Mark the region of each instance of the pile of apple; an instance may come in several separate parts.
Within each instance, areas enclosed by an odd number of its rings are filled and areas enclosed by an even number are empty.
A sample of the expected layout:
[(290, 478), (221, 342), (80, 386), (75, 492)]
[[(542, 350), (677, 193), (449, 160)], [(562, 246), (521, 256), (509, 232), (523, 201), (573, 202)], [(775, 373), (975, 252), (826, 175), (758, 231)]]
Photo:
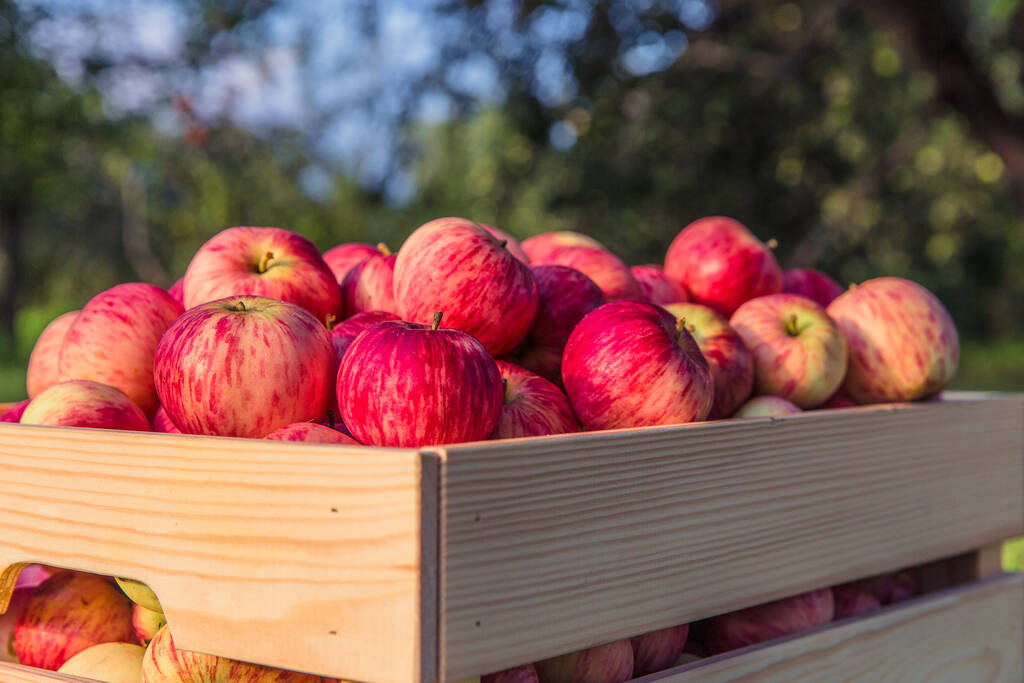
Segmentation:
[(734, 219), (708, 216), (685, 227), (670, 245), (663, 265), (628, 266), (596, 240), (574, 232), (545, 233), (520, 242), (496, 228), (457, 218), (436, 219), (414, 230), (397, 253), (363, 244), (343, 244), (322, 254), (303, 236), (276, 228), (235, 227), (217, 234), (197, 251), (184, 276), (168, 291), (143, 283), (124, 283), (94, 296), (82, 310), (58, 316), (42, 333), (31, 355), (26, 384), (30, 398), (0, 419), (25, 423), (405, 447), (787, 413), (818, 407), (920, 399), (936, 395), (953, 378), (959, 355), (957, 332), (947, 310), (928, 290), (908, 280), (884, 276), (845, 290), (818, 270), (781, 270), (770, 248)]

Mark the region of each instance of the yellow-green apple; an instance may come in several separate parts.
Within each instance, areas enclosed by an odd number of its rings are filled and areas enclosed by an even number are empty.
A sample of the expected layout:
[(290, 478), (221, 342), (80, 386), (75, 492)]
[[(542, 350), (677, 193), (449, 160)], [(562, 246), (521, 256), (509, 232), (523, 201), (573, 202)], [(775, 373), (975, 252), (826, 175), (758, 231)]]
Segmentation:
[(176, 649), (169, 626), (164, 626), (155, 636), (146, 650), (142, 665), (142, 683), (321, 683), (321, 677), (303, 673), (289, 671), (238, 661), (201, 653)]
[(755, 371), (755, 393), (785, 398), (803, 409), (813, 408), (827, 400), (841, 386), (847, 368), (848, 354), (846, 339), (837, 325), (820, 305), (805, 297), (793, 294), (774, 294), (756, 298), (743, 303), (731, 317), (730, 324), (741, 337), (753, 356)]
[(91, 646), (73, 656), (58, 669), (60, 673), (87, 678), (104, 683), (140, 683), (142, 662), (146, 648), (135, 643), (109, 642)]
[(339, 286), (351, 268), (363, 260), (379, 253), (377, 248), (371, 245), (362, 243), (346, 243), (334, 247), (323, 253), (322, 257), (334, 275)]
[(140, 408), (120, 389), (89, 380), (70, 380), (53, 385), (30, 401), (19, 421), (23, 424), (48, 425), (143, 431), (150, 431), (150, 423)]
[(786, 399), (776, 396), (764, 395), (751, 398), (736, 410), (732, 417), (736, 418), (769, 417), (781, 416), (803, 412), (799, 407)]
[(137, 580), (119, 577), (115, 577), (115, 582), (118, 586), (133, 603), (143, 606), (150, 610), (161, 612), (163, 611), (156, 594), (147, 584)]
[(342, 294), (344, 317), (350, 317), (358, 313), (373, 311), (382, 311), (392, 313), (397, 310), (393, 292), (394, 271), (397, 255), (391, 253), (387, 246), (381, 243), (376, 254), (361, 261), (351, 268), (340, 284)]
[(633, 676), (638, 677), (667, 669), (678, 659), (684, 649), (689, 631), (689, 623), (650, 632), (631, 638), (634, 658), (634, 665)]
[(833, 597), (830, 587), (816, 590), (714, 617), (706, 621), (704, 641), (708, 654), (712, 655), (795, 633), (831, 621), (834, 613)]
[(647, 264), (631, 267), (631, 272), (639, 285), (645, 299), (651, 303), (663, 305), (690, 301), (689, 295), (684, 286), (667, 276), (661, 266), (653, 264)]
[(145, 283), (126, 283), (118, 285), (95, 296), (86, 304), (67, 330), (60, 352), (59, 373), (61, 381), (78, 379), (91, 380), (116, 387), (121, 390), (149, 416), (155, 412), (158, 402), (153, 383), (153, 361), (156, 348), (165, 330), (184, 310), (164, 289)]
[(694, 303), (676, 303), (663, 305), (684, 327), (692, 335), (709, 364), (714, 381), (714, 400), (707, 419), (719, 419), (729, 417), (751, 394), (754, 383), (754, 364), (752, 356), (743, 341), (727, 320), (709, 307)]
[(353, 445), (358, 445), (357, 441), (337, 430), (320, 424), (308, 422), (289, 424), (277, 429), (264, 437), (264, 439), (286, 441)]
[(340, 364), (348, 348), (358, 335), (379, 322), (400, 320), (399, 316), (382, 311), (367, 311), (353, 315), (342, 322), (332, 326), (330, 330), (330, 337), (335, 353), (336, 361)]
[(520, 365), (555, 383), (561, 383), (561, 365), (563, 350), (570, 334), (576, 325), (586, 314), (605, 303), (604, 293), (591, 279), (576, 269), (565, 266), (553, 265), (549, 266), (533, 266), (532, 271), (538, 284), (539, 304), (536, 317), (521, 348), (512, 356)]
[(562, 368), (563, 382), (575, 413), (587, 430), (595, 430), (685, 423), (704, 419), (712, 406), (714, 386), (710, 368), (693, 337), (663, 308), (637, 301), (618, 301), (606, 304), (587, 314), (572, 332), (565, 348)]
[(583, 246), (601, 249), (607, 249), (600, 242), (584, 234), (572, 231), (557, 231), (553, 232), (543, 233), (530, 237), (522, 242), (522, 249), (532, 262), (544, 260), (556, 249), (569, 246)]
[(399, 251), (394, 273), (394, 293), (399, 315), (409, 322), (429, 324), (436, 311), (444, 311), (446, 326), (474, 335), (494, 357), (510, 351), (524, 339), (534, 320), (538, 304), (537, 284), (528, 266), (515, 258), (503, 243), (475, 223), (461, 218), (440, 218), (422, 225), (409, 236)]
[(59, 381), (59, 364), (60, 350), (67, 331), (79, 314), (78, 309), (60, 315), (49, 323), (37, 339), (30, 355), (26, 376), (26, 387), (29, 398), (33, 398), (43, 391)]
[(535, 663), (539, 680), (543, 683), (620, 683), (631, 678), (634, 664), (632, 647), (629, 639), (624, 639), (548, 659)]
[(781, 292), (783, 283), (782, 272), (771, 250), (738, 221), (723, 216), (712, 216), (699, 219), (685, 227), (670, 244), (665, 261), (665, 273), (688, 289), (692, 301), (710, 306), (724, 316), (729, 316), (745, 301), (761, 296)]
[(498, 422), (490, 436), (491, 439), (511, 438), (580, 432), (579, 424), (566, 397), (558, 387), (548, 380), (517, 365), (499, 360), (497, 365), (501, 375), (504, 399)]
[(381, 322), (361, 333), (345, 353), (337, 378), (338, 404), (345, 424), (355, 439), (365, 445), (408, 447), (485, 440), (494, 429), (502, 408), (502, 385), (497, 365), (484, 346), (476, 338), (462, 331), (439, 327), (442, 315), (438, 312), (431, 327), (407, 322)]
[(783, 270), (783, 292), (801, 295), (811, 299), (823, 307), (827, 307), (829, 303), (843, 293), (843, 288), (833, 279), (819, 270), (803, 268)]
[(480, 678), (479, 683), (540, 683), (536, 669), (532, 663), (485, 675)]
[(834, 619), (841, 619), (875, 611), (881, 608), (880, 601), (859, 582), (853, 582), (832, 587), (834, 602)]
[(157, 408), (152, 423), (152, 428), (154, 432), (167, 433), (182, 433), (169, 417), (162, 405)]
[(142, 645), (148, 645), (155, 635), (167, 622), (166, 617), (162, 611), (157, 611), (151, 610), (139, 604), (135, 603), (132, 607), (132, 624), (136, 635)]
[(169, 295), (183, 307), (184, 307), (183, 278), (180, 278), (175, 281), (171, 287), (167, 290)]
[(70, 571), (59, 571), (36, 587), (28, 600), (15, 628), (14, 645), (19, 661), (23, 664), (55, 671), (74, 655), (91, 646), (107, 642), (137, 643), (131, 619), (131, 602), (111, 581), (96, 575)]
[(160, 402), (175, 425), (185, 433), (260, 438), (287, 424), (323, 419), (329, 407), (333, 373), (337, 367), (327, 328), (305, 309), (293, 304), (262, 297), (237, 296), (202, 304), (187, 311), (169, 327), (157, 348), (154, 375)]
[(0, 422), (15, 423), (20, 422), (22, 416), (30, 401), (26, 399), (15, 404), (0, 414)]
[(520, 242), (510, 234), (502, 230), (487, 224), (481, 223), (477, 223), (494, 237), (500, 241), (504, 241), (506, 249), (519, 260), (529, 266), (531, 262), (529, 257), (524, 251)]
[(334, 275), (314, 245), (304, 237), (288, 230), (270, 227), (234, 227), (222, 231), (203, 244), (193, 257), (184, 276), (185, 309), (189, 309), (204, 303), (240, 295), (260, 296), (284, 301), (305, 308), (323, 325), (330, 314), (340, 319), (342, 312), (341, 292)]
[(842, 391), (858, 404), (924, 399), (939, 393), (953, 379), (959, 360), (959, 341), (956, 328), (946, 308), (932, 293), (917, 283), (898, 277), (882, 277), (867, 281), (846, 291), (830, 304), (827, 310), (843, 332), (850, 347), (849, 366)]
[(628, 267), (621, 259), (603, 248), (587, 246), (568, 246), (552, 250), (543, 258), (531, 258), (534, 265), (562, 265), (577, 269), (582, 272), (598, 285), (608, 301), (628, 299), (633, 300), (645, 300), (644, 292)]

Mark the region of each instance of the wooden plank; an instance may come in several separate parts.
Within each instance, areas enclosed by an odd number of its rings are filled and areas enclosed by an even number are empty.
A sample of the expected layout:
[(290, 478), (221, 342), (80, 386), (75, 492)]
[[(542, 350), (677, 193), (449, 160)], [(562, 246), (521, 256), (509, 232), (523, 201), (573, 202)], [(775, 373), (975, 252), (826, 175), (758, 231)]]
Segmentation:
[(36, 668), (28, 667), (6, 662), (0, 662), (0, 680), (4, 683), (96, 683), (95, 679), (90, 679), (67, 675)]
[(1024, 397), (1012, 395), (824, 411), (789, 416), (449, 447), (442, 449), (441, 666), (446, 680), (476, 675), (805, 591), (961, 553), (1024, 532)]
[(984, 683), (1018, 683), (1024, 679), (1024, 646), (1024, 574), (999, 576), (927, 596), (868, 615), (831, 624), (806, 634), (800, 634), (699, 661), (678, 668), (637, 679), (634, 683), (707, 683), (749, 681), (850, 681), (938, 681)]
[[(137, 579), (148, 583), (160, 598), (179, 647), (280, 667), (338, 677), (387, 683), (436, 679), (436, 592), (423, 589), (436, 583), (436, 518), (438, 483), (436, 458), (417, 451), (0, 424), (0, 567), (36, 562)], [(7, 571), (2, 590), (9, 591), (17, 571)]]

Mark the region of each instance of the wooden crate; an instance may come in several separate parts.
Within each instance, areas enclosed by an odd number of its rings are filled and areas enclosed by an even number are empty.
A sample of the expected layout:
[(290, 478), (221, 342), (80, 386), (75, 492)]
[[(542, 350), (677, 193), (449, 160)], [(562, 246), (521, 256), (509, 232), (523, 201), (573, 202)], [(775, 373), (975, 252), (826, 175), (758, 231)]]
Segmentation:
[[(390, 683), (459, 679), (832, 584), (959, 554), (1024, 533), (1024, 396), (955, 393), (938, 402), (817, 411), (790, 416), (406, 450), (363, 448), (0, 424), (0, 526), (6, 530), (0, 540), (0, 599), (5, 601), (20, 563), (33, 561), (143, 580), (159, 594), (179, 646), (246, 660), (356, 680)], [(788, 642), (719, 657), (650, 680), (734, 679), (764, 669), (799, 678), (805, 650), (818, 658), (817, 670), (841, 674), (839, 645), (884, 657), (890, 639), (871, 636), (912, 623), (915, 645), (923, 632), (949, 635), (949, 619), (975, 619), (995, 599), (1017, 607), (991, 613), (990, 631), (1019, 634), (1023, 603), (1019, 579), (1002, 577), (968, 584), (850, 624), (836, 624)], [(900, 648), (910, 662), (927, 654), (920, 648)], [(1003, 660), (1020, 681), (1020, 658)]]

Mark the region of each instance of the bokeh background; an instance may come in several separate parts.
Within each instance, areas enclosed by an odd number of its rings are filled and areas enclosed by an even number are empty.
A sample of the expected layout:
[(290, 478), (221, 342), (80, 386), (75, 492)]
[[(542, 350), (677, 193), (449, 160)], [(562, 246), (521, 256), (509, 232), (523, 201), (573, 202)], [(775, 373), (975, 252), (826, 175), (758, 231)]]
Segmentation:
[(499, 226), (519, 237), (571, 228), (597, 237), (630, 263), (660, 262), (672, 237), (689, 221), (706, 214), (734, 215), (764, 239), (777, 238), (782, 265), (820, 267), (847, 284), (885, 273), (914, 278), (936, 292), (952, 311), (965, 342), (958, 388), (1024, 390), (1024, 11), (1019, 0), (464, 0), (0, 0), (0, 401), (24, 397), (24, 365), (35, 338), (50, 319), (120, 281), (143, 280), (166, 286), (183, 273), (194, 250), (213, 233), (232, 225), (273, 225), (302, 232), (324, 249), (345, 241), (385, 242), (395, 249), (416, 226), (437, 216), (460, 215)]

